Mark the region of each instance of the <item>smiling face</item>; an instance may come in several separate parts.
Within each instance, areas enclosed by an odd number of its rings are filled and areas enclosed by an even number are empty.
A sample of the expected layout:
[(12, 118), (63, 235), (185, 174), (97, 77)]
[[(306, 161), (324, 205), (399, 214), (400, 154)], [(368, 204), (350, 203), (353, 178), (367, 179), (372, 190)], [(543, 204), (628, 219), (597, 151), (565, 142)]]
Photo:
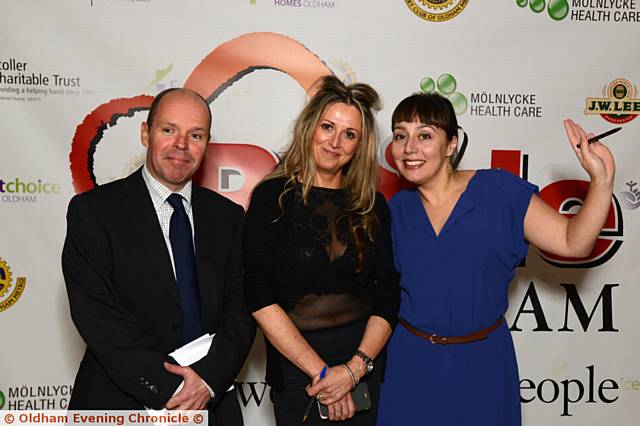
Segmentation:
[(165, 95), (159, 102), (155, 116), (150, 127), (145, 121), (141, 127), (141, 142), (147, 149), (146, 167), (152, 176), (173, 191), (178, 191), (189, 181), (200, 165), (206, 151), (209, 139), (210, 117), (207, 107), (195, 94), (182, 91), (176, 91)]
[(343, 103), (335, 103), (327, 108), (318, 123), (312, 136), (311, 147), (317, 170), (314, 185), (319, 186), (337, 188), (341, 186), (342, 174), (342, 169), (353, 157), (357, 150), (362, 134), (362, 121), (360, 111), (354, 106)]
[(422, 185), (436, 176), (447, 173), (447, 164), (457, 145), (457, 137), (448, 140), (444, 129), (418, 122), (402, 122), (395, 123), (393, 130), (393, 137), (391, 152), (398, 171), (406, 180), (417, 185)]

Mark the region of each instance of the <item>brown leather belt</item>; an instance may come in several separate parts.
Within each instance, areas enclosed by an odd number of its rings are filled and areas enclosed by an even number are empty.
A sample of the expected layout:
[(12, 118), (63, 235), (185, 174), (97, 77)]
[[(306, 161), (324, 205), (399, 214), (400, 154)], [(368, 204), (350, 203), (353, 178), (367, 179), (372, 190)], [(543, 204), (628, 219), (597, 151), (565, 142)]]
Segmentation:
[(433, 344), (440, 344), (444, 345), (449, 344), (459, 344), (468, 343), (484, 339), (486, 338), (488, 334), (498, 328), (505, 319), (502, 315), (497, 321), (488, 327), (474, 333), (462, 336), (439, 336), (435, 334), (426, 333), (416, 328), (402, 318), (399, 319), (400, 324), (413, 334), (426, 340)]

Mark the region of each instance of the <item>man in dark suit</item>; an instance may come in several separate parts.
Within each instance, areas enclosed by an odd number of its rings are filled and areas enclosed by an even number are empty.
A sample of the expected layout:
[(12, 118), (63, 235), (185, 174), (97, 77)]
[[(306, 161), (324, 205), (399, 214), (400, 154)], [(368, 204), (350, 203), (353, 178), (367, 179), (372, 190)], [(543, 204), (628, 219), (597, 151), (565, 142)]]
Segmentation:
[[(128, 177), (76, 196), (70, 202), (67, 217), (68, 228), (62, 256), (63, 269), (73, 321), (88, 347), (78, 370), (69, 409), (140, 409), (144, 407), (176, 409), (210, 409), (210, 424), (243, 424), (235, 392), (227, 392), (246, 358), (255, 334), (255, 325), (244, 305), (241, 271), (241, 243), (242, 208), (212, 191), (193, 184), (191, 179), (204, 157), (210, 136), (211, 114), (207, 103), (201, 96), (187, 89), (170, 89), (159, 94), (152, 103), (147, 121), (141, 125), (141, 140), (147, 151), (145, 166)], [(204, 333), (217, 333), (207, 355), (189, 367), (180, 366), (167, 354)]]

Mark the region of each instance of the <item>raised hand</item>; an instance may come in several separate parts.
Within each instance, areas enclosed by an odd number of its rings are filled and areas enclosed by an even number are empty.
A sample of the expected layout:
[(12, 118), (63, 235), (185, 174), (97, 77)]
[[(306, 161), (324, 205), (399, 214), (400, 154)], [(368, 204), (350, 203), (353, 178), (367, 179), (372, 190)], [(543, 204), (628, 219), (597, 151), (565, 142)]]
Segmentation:
[(590, 144), (587, 141), (590, 137), (595, 136), (591, 133), (587, 134), (581, 126), (569, 119), (564, 119), (564, 125), (570, 145), (578, 158), (581, 165), (591, 178), (592, 183), (609, 186), (613, 185), (615, 173), (615, 163), (612, 155), (607, 146), (597, 141)]

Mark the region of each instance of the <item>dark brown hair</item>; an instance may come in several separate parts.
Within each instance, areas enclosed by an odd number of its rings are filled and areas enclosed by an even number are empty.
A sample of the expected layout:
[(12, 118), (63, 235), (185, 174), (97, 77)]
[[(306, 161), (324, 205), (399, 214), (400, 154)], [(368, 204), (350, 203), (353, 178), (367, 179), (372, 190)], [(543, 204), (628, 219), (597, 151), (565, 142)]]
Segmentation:
[[(449, 100), (443, 96), (437, 93), (416, 93), (402, 100), (395, 109), (392, 115), (392, 131), (396, 124), (400, 122), (418, 122), (436, 127), (444, 130), (448, 141), (452, 141), (453, 137), (457, 137), (460, 129), (453, 106)], [(466, 146), (466, 133), (465, 136), (465, 141), (459, 141), (459, 151), (451, 157), (451, 165), (455, 171), (460, 162), (464, 153)]]

